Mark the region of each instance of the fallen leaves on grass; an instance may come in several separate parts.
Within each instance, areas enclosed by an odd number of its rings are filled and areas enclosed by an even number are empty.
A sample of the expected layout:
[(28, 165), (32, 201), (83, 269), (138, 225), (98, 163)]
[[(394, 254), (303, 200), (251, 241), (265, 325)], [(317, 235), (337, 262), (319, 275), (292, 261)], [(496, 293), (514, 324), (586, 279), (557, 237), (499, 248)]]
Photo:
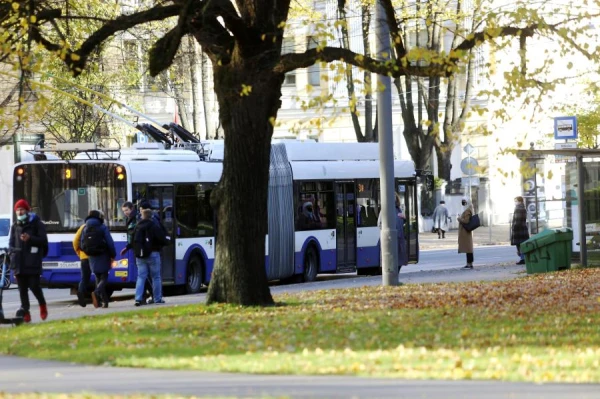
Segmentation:
[[(484, 308), (491, 312), (499, 312), (510, 311), (525, 314), (529, 312), (559, 313), (595, 310), (600, 310), (600, 269), (582, 269), (535, 275), (522, 279), (515, 279), (507, 281), (427, 284), (407, 285), (396, 287), (366, 287), (351, 289), (310, 292), (290, 295), (282, 295), (281, 299), (295, 298), (336, 311), (336, 309), (369, 311), (374, 309), (429, 308), (470, 308), (477, 307)], [(354, 297), (360, 297), (360, 301), (351, 300)]]

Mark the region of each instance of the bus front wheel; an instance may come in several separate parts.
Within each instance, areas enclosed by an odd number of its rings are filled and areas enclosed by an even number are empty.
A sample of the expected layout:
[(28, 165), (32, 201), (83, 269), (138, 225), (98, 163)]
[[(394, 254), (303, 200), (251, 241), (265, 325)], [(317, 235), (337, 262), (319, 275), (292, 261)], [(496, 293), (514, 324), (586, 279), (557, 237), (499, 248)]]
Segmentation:
[(318, 256), (314, 246), (309, 246), (306, 251), (304, 257), (304, 267), (303, 278), (304, 282), (311, 282), (315, 280), (317, 275), (318, 269)]
[(197, 255), (193, 255), (190, 259), (187, 266), (187, 272), (186, 291), (188, 294), (192, 294), (199, 293), (202, 285), (203, 279), (203, 263), (201, 258)]

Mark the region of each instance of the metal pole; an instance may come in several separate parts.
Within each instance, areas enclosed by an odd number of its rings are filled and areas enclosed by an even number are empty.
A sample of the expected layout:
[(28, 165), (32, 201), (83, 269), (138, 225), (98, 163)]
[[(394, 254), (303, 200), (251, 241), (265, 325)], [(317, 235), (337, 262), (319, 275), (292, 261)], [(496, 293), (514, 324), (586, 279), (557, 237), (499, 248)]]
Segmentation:
[(577, 170), (578, 174), (577, 183), (578, 208), (580, 245), (580, 261), (582, 267), (587, 267), (587, 247), (585, 231), (585, 214), (584, 210), (585, 178), (583, 163), (583, 158), (581, 154), (577, 154), (576, 158), (577, 162)]
[(536, 211), (535, 214), (536, 230), (536, 234), (540, 233), (539, 228), (539, 220), (540, 206), (538, 202), (538, 189), (537, 176), (537, 172), (538, 164), (536, 159), (534, 162), (534, 182), (535, 186), (534, 190), (535, 200), (535, 207)]
[(468, 170), (469, 172), (468, 177), (469, 181), (468, 192), (468, 199), (469, 203), (472, 203), (472, 193), (471, 188), (473, 172), (472, 168), (471, 157), (471, 152), (469, 152), (468, 155)]
[(492, 217), (491, 196), (491, 182), (488, 177), (487, 186), (487, 202), (486, 200), (488, 211), (488, 227), (489, 243), (492, 244)]
[[(391, 80), (389, 76), (383, 75), (377, 75), (378, 87), (384, 87), (377, 93), (377, 106), (378, 128), (380, 159), (380, 184), (382, 200), (382, 208), (383, 216), (380, 236), (381, 250), (382, 282), (383, 286), (393, 286), (399, 284), (396, 218), (394, 180), (394, 169), (391, 103)], [(390, 60), (390, 36), (385, 13), (381, 0), (377, 0), (375, 15), (376, 27), (376, 51), (378, 60), (385, 61)]]

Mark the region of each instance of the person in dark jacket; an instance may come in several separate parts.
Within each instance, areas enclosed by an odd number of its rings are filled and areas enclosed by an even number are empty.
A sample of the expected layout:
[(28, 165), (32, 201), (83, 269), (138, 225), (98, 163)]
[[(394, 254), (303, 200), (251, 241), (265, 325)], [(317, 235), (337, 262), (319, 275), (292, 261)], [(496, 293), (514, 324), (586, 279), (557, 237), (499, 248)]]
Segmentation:
[[(167, 230), (163, 224), (160, 217), (158, 212), (153, 209), (149, 200), (143, 199), (139, 203), (138, 222), (141, 218), (141, 213), (146, 209), (152, 211), (151, 220), (160, 228), (162, 233), (166, 236), (167, 240), (170, 240)], [(154, 295), (149, 291), (153, 291), (150, 289), (145, 289), (145, 295), (147, 298), (147, 303), (150, 304), (154, 303)], [(152, 285), (151, 277), (148, 277), (146, 287), (151, 287)], [(162, 256), (159, 250), (159, 265), (162, 265)]]
[[(404, 231), (405, 220), (406, 218), (403, 212), (400, 201), (400, 197), (396, 192), (395, 197), (396, 230), (397, 242), (398, 265), (400, 270), (401, 266), (408, 265), (408, 256), (405, 236)], [(379, 214), (377, 224), (381, 231), (382, 228), (384, 213), (380, 211)]]
[(525, 264), (524, 254), (520, 250), (520, 244), (529, 239), (529, 233), (527, 223), (527, 212), (525, 208), (523, 197), (519, 196), (515, 198), (515, 208), (511, 225), (511, 245), (516, 245), (517, 253), (520, 259), (516, 264), (520, 265)]
[[(113, 239), (108, 228), (104, 223), (104, 215), (102, 211), (98, 210), (91, 210), (85, 221), (86, 226), (83, 231), (82, 240), (83, 240), (87, 229), (91, 227), (98, 227), (103, 231), (104, 249), (101, 254), (97, 255), (88, 254), (90, 267), (96, 278), (96, 287), (94, 292), (92, 292), (92, 300), (93, 304), (95, 308), (101, 307), (108, 308), (109, 298), (106, 290), (106, 286), (109, 272), (112, 266), (112, 262), (116, 257), (116, 252)], [(86, 248), (81, 242), (81, 247)]]
[(21, 306), (16, 315), (18, 317), (23, 317), (24, 322), (31, 322), (30, 305), (28, 290), (32, 291), (39, 304), (41, 320), (45, 320), (48, 315), (48, 310), (44, 295), (40, 285), (40, 278), (42, 271), (42, 260), (48, 250), (48, 241), (45, 226), (38, 216), (30, 212), (31, 208), (27, 200), (21, 199), (14, 204), (16, 219), (11, 228), (9, 246), (12, 251), (10, 256), (11, 262), (10, 266), (17, 281), (20, 296)]
[(138, 220), (142, 219), (141, 218), (141, 214), (144, 209), (147, 209), (152, 211), (151, 220), (157, 224), (163, 231), (166, 235), (166, 230), (163, 225), (161, 221), (160, 216), (156, 213), (154, 211), (151, 206), (150, 202), (147, 200), (141, 200), (139, 204), (139, 209)]
[(127, 229), (127, 245), (121, 250), (120, 254), (123, 255), (130, 249), (132, 248), (133, 237), (133, 233), (137, 222), (137, 215), (132, 202), (128, 201), (123, 204), (121, 208), (123, 213), (126, 218), (125, 224)]
[[(136, 254), (136, 264), (138, 271), (136, 283), (135, 302), (135, 306), (139, 306), (145, 303), (143, 298), (146, 279), (150, 276), (152, 284), (153, 298), (153, 303), (160, 304), (164, 303), (162, 296), (162, 289), (161, 270), (160, 253), (161, 247), (169, 244), (169, 240), (161, 227), (152, 220), (153, 211), (149, 209), (143, 209), (141, 212), (142, 217), (135, 227), (133, 244), (132, 247)], [(150, 249), (149, 254), (143, 254), (144, 246), (140, 237), (148, 240)]]

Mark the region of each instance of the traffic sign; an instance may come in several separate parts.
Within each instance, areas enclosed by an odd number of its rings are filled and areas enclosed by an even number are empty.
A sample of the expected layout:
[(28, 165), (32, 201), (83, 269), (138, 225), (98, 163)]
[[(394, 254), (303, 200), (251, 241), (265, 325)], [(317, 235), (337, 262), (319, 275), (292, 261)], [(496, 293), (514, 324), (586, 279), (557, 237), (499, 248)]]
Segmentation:
[(148, 138), (145, 134), (141, 132), (138, 132), (136, 133), (137, 137), (137, 143), (148, 143)]
[(566, 142), (564, 143), (555, 143), (555, 149), (573, 149), (577, 148), (577, 143), (575, 142)]
[(475, 148), (471, 145), (468, 142), (463, 149), (468, 155), (470, 155), (474, 152)]
[(460, 167), (462, 172), (466, 175), (471, 176), (475, 174), (476, 174), (476, 168), (478, 167), (478, 163), (476, 159), (471, 157), (467, 157), (467, 158), (462, 159)]
[(577, 128), (577, 121), (575, 116), (566, 116), (564, 117), (558, 117), (554, 118), (554, 135), (556, 140), (563, 139), (577, 139), (578, 135)]

